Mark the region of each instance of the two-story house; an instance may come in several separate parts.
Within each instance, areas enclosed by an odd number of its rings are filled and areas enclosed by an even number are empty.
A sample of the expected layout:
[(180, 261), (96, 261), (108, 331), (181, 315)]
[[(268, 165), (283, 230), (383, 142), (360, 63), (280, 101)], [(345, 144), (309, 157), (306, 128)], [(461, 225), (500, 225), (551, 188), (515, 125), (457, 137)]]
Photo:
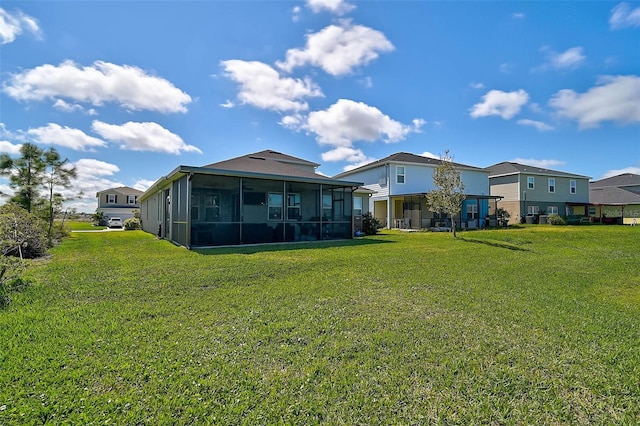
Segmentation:
[(134, 210), (141, 208), (138, 199), (143, 193), (143, 191), (124, 186), (122, 187), (112, 188), (97, 192), (96, 196), (98, 199), (98, 206), (96, 212), (102, 212), (106, 221), (112, 217), (120, 217), (123, 221), (134, 216)]
[(511, 223), (519, 223), (524, 216), (528, 221), (533, 223), (539, 216), (543, 215), (557, 214), (565, 217), (572, 216), (584, 216), (588, 215), (589, 193), (589, 181), (590, 177), (511, 162), (503, 162), (487, 167), (489, 174), (490, 191), (491, 195), (499, 195), (503, 197), (498, 206), (509, 212)]
[[(433, 172), (442, 164), (441, 160), (409, 153), (399, 152), (379, 160), (339, 174), (333, 178), (356, 180), (364, 183), (364, 187), (374, 191), (369, 200), (369, 209), (378, 220), (387, 228), (420, 229), (433, 227), (435, 223), (444, 221), (450, 223), (451, 218), (440, 217), (439, 213), (430, 211), (426, 203), (426, 194), (435, 188), (433, 181)], [(489, 213), (489, 201), (499, 199), (490, 195), (488, 171), (482, 168), (456, 163), (452, 164), (460, 172), (466, 198), (463, 204), (460, 216), (454, 219), (458, 228), (475, 228), (485, 226), (485, 219)]]

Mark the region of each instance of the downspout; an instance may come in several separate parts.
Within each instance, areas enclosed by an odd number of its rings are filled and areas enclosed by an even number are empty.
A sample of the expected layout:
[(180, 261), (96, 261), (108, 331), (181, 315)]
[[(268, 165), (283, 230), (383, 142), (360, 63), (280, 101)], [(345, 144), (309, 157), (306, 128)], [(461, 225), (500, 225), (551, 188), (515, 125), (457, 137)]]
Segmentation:
[(350, 216), (351, 220), (351, 237), (352, 239), (355, 233), (355, 229), (354, 210), (354, 204), (353, 206), (354, 198), (354, 193), (357, 188), (358, 187), (351, 187), (351, 212)]
[(387, 229), (391, 229), (392, 217), (393, 205), (392, 207), (391, 180), (390, 176), (391, 174), (390, 163), (385, 163), (386, 173), (386, 181), (388, 190), (387, 223)]
[(322, 240), (323, 234), (323, 215), (324, 211), (323, 200), (324, 185), (320, 183), (319, 200), (319, 239)]

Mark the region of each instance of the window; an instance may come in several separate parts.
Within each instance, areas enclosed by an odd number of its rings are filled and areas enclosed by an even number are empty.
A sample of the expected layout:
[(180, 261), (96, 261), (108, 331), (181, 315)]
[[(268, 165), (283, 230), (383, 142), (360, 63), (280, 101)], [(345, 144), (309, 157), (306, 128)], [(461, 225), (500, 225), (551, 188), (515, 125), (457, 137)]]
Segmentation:
[(282, 220), (283, 200), (282, 193), (269, 192), (268, 195), (268, 220)]
[(539, 214), (540, 208), (539, 210), (539, 206), (528, 206), (527, 211), (528, 209), (527, 213), (530, 214), (536, 215)]
[(467, 209), (467, 219), (473, 220), (474, 219), (477, 217), (477, 204), (467, 204), (466, 211)]
[(191, 220), (195, 221), (199, 220), (200, 204), (199, 206), (200, 199), (199, 194), (195, 193), (193, 193), (191, 197)]
[(530, 189), (534, 189), (535, 185), (535, 177), (531, 176), (527, 177), (527, 188)]
[(554, 214), (556, 214), (557, 215), (559, 210), (557, 206), (548, 206), (547, 208), (547, 212), (549, 215)]
[(331, 193), (327, 193), (329, 194), (324, 194), (323, 193), (322, 198), (323, 220), (329, 220), (332, 218), (333, 204), (333, 198)]
[(287, 219), (292, 220), (301, 220), (301, 199), (299, 193), (288, 193), (287, 196)]
[(128, 195), (127, 198), (128, 204), (136, 204), (137, 200), (137, 196), (133, 195)]
[(570, 194), (576, 194), (577, 188), (576, 180), (570, 180)]
[(218, 194), (206, 193), (204, 201), (205, 201), (204, 205), (205, 221), (214, 221), (219, 218), (220, 210), (220, 198)]
[(405, 182), (405, 167), (403, 166), (397, 166), (396, 169), (396, 179), (397, 183), (402, 184), (406, 183)]
[(110, 204), (115, 204), (117, 200), (117, 198), (116, 194), (108, 194), (107, 197), (107, 203)]
[(555, 193), (555, 189), (556, 183), (555, 178), (549, 178), (548, 181), (548, 187), (549, 193)]
[(353, 200), (354, 204), (353, 208), (354, 214), (355, 215), (362, 215), (362, 206), (363, 198), (360, 196), (355, 196)]

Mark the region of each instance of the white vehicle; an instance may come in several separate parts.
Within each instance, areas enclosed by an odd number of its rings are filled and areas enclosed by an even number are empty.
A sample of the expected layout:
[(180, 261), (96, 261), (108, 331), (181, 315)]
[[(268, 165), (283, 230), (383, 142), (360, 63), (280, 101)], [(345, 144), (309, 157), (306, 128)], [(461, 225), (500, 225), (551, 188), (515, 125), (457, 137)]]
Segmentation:
[(107, 227), (108, 226), (109, 228), (113, 228), (117, 227), (122, 228), (123, 226), (123, 222), (120, 217), (111, 217), (108, 221)]

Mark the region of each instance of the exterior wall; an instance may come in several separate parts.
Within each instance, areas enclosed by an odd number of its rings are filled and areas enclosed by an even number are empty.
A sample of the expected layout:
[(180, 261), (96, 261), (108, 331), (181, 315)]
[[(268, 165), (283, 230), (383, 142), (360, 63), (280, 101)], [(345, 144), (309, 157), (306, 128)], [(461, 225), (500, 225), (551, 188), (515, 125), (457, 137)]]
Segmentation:
[[(527, 203), (531, 202), (552, 203), (589, 203), (589, 184), (587, 179), (580, 179), (565, 177), (560, 177), (520, 174), (520, 187), (522, 192), (526, 191), (527, 195)], [(556, 184), (554, 193), (549, 192), (549, 186), (548, 182), (549, 178), (554, 178)], [(535, 178), (534, 189), (529, 189), (527, 185), (527, 179), (530, 175)], [(576, 181), (576, 194), (570, 194), (570, 180)], [(519, 198), (523, 200), (524, 196)]]
[(161, 230), (161, 226), (163, 222), (163, 213), (165, 202), (162, 189), (161, 189), (142, 202), (140, 210), (141, 214), (142, 229), (157, 236)]
[(518, 201), (520, 197), (519, 196), (519, 181), (517, 175), (512, 175), (510, 176), (504, 176), (500, 177), (490, 178), (490, 194), (497, 196), (502, 196), (504, 201)]
[(124, 221), (134, 217), (134, 211), (133, 213), (134, 208), (101, 208), (97, 209), (98, 212), (102, 212), (104, 216), (105, 221), (112, 217), (120, 217)]

